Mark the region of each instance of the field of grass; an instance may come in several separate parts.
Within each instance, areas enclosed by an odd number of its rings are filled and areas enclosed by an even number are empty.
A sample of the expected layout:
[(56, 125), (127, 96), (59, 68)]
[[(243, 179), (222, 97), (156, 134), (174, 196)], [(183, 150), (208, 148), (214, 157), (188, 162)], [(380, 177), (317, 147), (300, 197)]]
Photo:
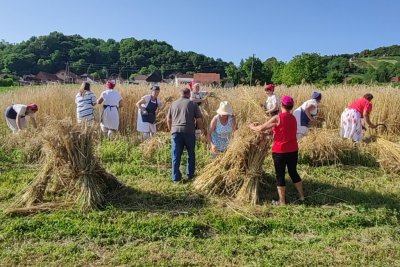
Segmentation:
[[(27, 151), (18, 146), (11, 148), (5, 144), (12, 138), (1, 124), (0, 157), (0, 266), (26, 265), (45, 266), (276, 266), (400, 266), (400, 176), (385, 173), (377, 167), (365, 167), (363, 162), (350, 166), (345, 165), (312, 167), (304, 163), (299, 165), (299, 172), (304, 181), (306, 199), (305, 204), (297, 204), (294, 187), (288, 182), (288, 205), (284, 207), (271, 206), (270, 200), (277, 198), (270, 155), (265, 162), (265, 170), (269, 175), (266, 191), (266, 202), (258, 206), (249, 206), (227, 199), (208, 197), (194, 190), (191, 183), (173, 184), (170, 178), (170, 145), (165, 145), (150, 158), (145, 158), (132, 138), (132, 133), (123, 135), (112, 141), (104, 140), (97, 146), (96, 152), (103, 166), (127, 185), (128, 189), (110, 202), (101, 210), (82, 213), (73, 209), (69, 209), (26, 216), (8, 216), (4, 211), (38, 173), (41, 166), (37, 161), (27, 161)], [(51, 94), (52, 102), (42, 109), (58, 116), (73, 114), (73, 105), (61, 97), (77, 93), (67, 88), (57, 94)], [(211, 160), (204, 144), (197, 144), (197, 173)], [(371, 90), (377, 92), (377, 88), (355, 88), (353, 92), (342, 93), (340, 97), (345, 99), (333, 99), (335, 110), (342, 103), (364, 91)], [(391, 121), (398, 117), (391, 117), (389, 104), (397, 99), (389, 99), (386, 103), (376, 101), (381, 110), (374, 115)], [(295, 99), (305, 99), (312, 88), (298, 88), (291, 92)], [(325, 116), (334, 116), (335, 112), (328, 109), (329, 98), (325, 98)], [(2, 102), (23, 93), (2, 93)], [(236, 109), (243, 118), (246, 114), (245, 107), (241, 111), (237, 102)], [(386, 89), (377, 96), (379, 100), (385, 99)], [(29, 96), (40, 101), (40, 92)], [(127, 88), (124, 95), (133, 94), (133, 88)], [(34, 88), (48, 92), (45, 88)], [(42, 118), (41, 125), (46, 123)]]

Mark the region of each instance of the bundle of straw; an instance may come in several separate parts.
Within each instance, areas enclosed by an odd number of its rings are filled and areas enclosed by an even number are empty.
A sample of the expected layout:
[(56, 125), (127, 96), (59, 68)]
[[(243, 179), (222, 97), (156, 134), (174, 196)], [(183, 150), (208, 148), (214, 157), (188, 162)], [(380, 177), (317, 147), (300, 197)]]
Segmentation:
[(260, 192), (261, 185), (263, 182), (263, 172), (262, 167), (266, 156), (272, 143), (272, 139), (264, 134), (257, 134), (251, 131), (246, 124), (237, 130), (226, 152), (218, 157), (204, 168), (203, 172), (196, 180), (194, 184), (195, 188), (210, 195), (223, 195), (236, 198), (239, 200), (253, 204), (259, 203), (261, 195)]
[[(101, 207), (111, 193), (123, 186), (113, 175), (108, 173), (100, 166), (98, 161), (93, 152), (93, 146), (96, 132), (92, 128), (73, 125), (70, 121), (52, 121), (49, 125), (42, 133), (44, 158), (42, 171), (29, 187), (27, 188), (13, 206), (19, 208), (24, 207), (34, 211), (34, 205), (40, 207), (45, 200), (44, 197), (51, 197), (52, 201), (58, 202), (61, 206), (65, 206), (65, 203), (73, 203), (79, 206), (81, 210), (87, 210)], [(16, 208), (14, 212), (19, 212)], [(11, 208), (9, 212), (13, 212)]]
[(378, 161), (382, 169), (387, 172), (390, 173), (400, 174), (400, 144), (392, 142), (388, 140), (381, 137), (377, 137), (377, 143), (379, 150), (379, 157)]
[(170, 134), (168, 133), (162, 133), (160, 132), (156, 134), (157, 135), (146, 140), (142, 143), (140, 144), (139, 148), (142, 154), (145, 159), (151, 159), (157, 152), (158, 151), (165, 147), (170, 141)]
[(352, 142), (346, 139), (340, 138), (338, 130), (329, 130), (319, 128), (321, 129), (311, 129), (309, 133), (304, 137), (300, 140), (299, 144), (300, 160), (313, 166), (322, 165), (335, 164), (342, 163), (343, 160), (352, 150), (357, 149)]
[(42, 150), (43, 141), (38, 130), (29, 130), (22, 131), (15, 134), (13, 134), (6, 138), (0, 141), (0, 145), (5, 149), (9, 151), (17, 149), (21, 149), (23, 152), (24, 160), (29, 163), (34, 163), (38, 161), (41, 157), (42, 153), (41, 148)]

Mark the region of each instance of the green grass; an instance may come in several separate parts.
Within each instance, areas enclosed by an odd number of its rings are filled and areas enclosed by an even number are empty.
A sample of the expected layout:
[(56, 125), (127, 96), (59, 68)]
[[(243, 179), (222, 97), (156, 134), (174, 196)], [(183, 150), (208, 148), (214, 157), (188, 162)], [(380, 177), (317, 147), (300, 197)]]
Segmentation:
[[(165, 146), (150, 159), (143, 158), (138, 147), (123, 140), (102, 141), (97, 151), (103, 165), (130, 187), (102, 210), (83, 213), (73, 210), (63, 210), (26, 216), (8, 216), (3, 213), (18, 193), (33, 179), (40, 169), (38, 165), (24, 165), (23, 151), (15, 150), (15, 157), (8, 151), (0, 150), (0, 266), (30, 265), (43, 266), (152, 266), (156, 265), (179, 266), (400, 266), (400, 190), (399, 177), (386, 174), (376, 167), (347, 166), (335, 166), (311, 167), (307, 165), (299, 165), (299, 172), (305, 182), (306, 205), (295, 204), (296, 194), (292, 184), (288, 182), (288, 200), (291, 204), (284, 207), (271, 206), (268, 202), (256, 207), (245, 206), (229, 200), (206, 197), (194, 191), (190, 183), (173, 184), (170, 179), (170, 146)], [(197, 145), (199, 169), (210, 159), (203, 146)], [(267, 199), (276, 198), (274, 181), (271, 177), (266, 185)], [(270, 161), (266, 161), (266, 171), (271, 172)]]

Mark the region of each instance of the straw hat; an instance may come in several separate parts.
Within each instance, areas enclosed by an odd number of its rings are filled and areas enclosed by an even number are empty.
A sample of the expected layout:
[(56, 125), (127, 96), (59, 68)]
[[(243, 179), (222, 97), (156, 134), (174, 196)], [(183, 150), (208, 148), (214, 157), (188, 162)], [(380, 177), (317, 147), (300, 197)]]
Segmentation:
[(219, 106), (218, 110), (216, 112), (217, 114), (222, 115), (231, 115), (233, 114), (233, 110), (231, 106), (228, 102), (229, 101), (222, 101)]

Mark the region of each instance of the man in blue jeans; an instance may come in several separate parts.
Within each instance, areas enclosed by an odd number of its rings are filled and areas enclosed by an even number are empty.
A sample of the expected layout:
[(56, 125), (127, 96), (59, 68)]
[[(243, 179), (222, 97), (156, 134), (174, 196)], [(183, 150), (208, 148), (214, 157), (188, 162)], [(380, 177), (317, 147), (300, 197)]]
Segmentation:
[(175, 183), (183, 179), (180, 170), (181, 157), (185, 146), (188, 153), (187, 166), (186, 172), (189, 180), (193, 179), (195, 171), (195, 144), (196, 140), (195, 129), (195, 121), (198, 128), (203, 132), (203, 128), (202, 115), (198, 105), (190, 100), (190, 89), (186, 88), (181, 90), (181, 97), (177, 100), (173, 102), (168, 112), (167, 117), (168, 127), (171, 132), (172, 138), (172, 178)]

